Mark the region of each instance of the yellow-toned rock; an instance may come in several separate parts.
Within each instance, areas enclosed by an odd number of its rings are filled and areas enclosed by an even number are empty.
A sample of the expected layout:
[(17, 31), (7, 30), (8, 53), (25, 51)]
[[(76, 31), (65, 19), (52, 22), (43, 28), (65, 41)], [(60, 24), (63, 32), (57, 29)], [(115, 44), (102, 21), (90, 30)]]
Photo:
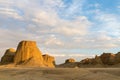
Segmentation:
[(55, 58), (54, 57), (47, 54), (41, 55), (43, 56), (43, 60), (45, 61), (43, 61), (45, 66), (50, 67), (55, 67)]
[(32, 66), (38, 66), (43, 67), (44, 66), (43, 61), (42, 53), (41, 52), (38, 48), (35, 41), (21, 41), (18, 46), (16, 51), (14, 59), (14, 63), (17, 65), (21, 65)]
[(1, 64), (6, 64), (13, 63), (14, 59), (15, 51), (15, 49), (11, 48), (9, 49), (7, 49), (5, 53), (1, 59)]
[(64, 62), (67, 63), (71, 63), (75, 62), (75, 59), (71, 58), (69, 59), (68, 59)]

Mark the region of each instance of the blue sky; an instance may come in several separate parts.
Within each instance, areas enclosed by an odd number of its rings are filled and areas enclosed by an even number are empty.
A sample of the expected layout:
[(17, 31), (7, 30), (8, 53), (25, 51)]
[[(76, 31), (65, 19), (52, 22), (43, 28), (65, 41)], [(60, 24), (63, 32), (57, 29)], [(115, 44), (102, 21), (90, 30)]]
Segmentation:
[(79, 61), (84, 58), (89, 57), (93, 57), (97, 54), (98, 55), (102, 54), (104, 52), (109, 52), (116, 53), (120, 51), (120, 15), (120, 1), (118, 0), (29, 0), (0, 0), (0, 39), (0, 50), (1, 56), (2, 56), (7, 48), (12, 48), (10, 47), (16, 48), (17, 45), (19, 41), (24, 40), (33, 40), (37, 41), (37, 44), (40, 49), (43, 53), (48, 53), (56, 57), (57, 64), (58, 63), (64, 62), (64, 60), (71, 57), (77, 59), (75, 60)]

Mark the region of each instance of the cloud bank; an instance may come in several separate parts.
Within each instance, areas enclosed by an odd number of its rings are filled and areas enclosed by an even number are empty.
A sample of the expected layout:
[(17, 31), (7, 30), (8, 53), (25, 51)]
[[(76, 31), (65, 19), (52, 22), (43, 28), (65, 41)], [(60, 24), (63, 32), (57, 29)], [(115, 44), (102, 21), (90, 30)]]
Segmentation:
[(72, 57), (76, 57), (76, 55), (81, 59), (83, 56), (79, 56), (77, 55), (83, 55), (85, 56), (84, 57), (96, 55), (94, 54), (100, 54), (101, 52), (108, 51), (115, 52), (119, 51), (120, 45), (120, 25), (119, 20), (120, 22), (119, 12), (120, 12), (119, 8), (119, 4), (114, 6), (116, 11), (118, 11), (118, 13), (114, 13), (115, 11), (111, 12), (108, 5), (104, 6), (103, 3), (98, 2), (94, 1), (95, 2), (90, 2), (87, 0), (35, 0), (30, 0), (32, 1), (25, 0), (19, 1), (21, 0), (0, 0), (0, 5), (1, 3), (0, 10), (0, 33), (1, 31), (0, 37), (0, 41), (1, 57), (7, 47), (8, 48), (12, 47), (16, 48), (18, 42), (22, 40), (33, 40), (37, 41), (38, 45), (43, 52), (44, 53), (50, 53), (54, 55), (60, 55), (58, 56), (64, 55), (64, 59), (67, 58)]

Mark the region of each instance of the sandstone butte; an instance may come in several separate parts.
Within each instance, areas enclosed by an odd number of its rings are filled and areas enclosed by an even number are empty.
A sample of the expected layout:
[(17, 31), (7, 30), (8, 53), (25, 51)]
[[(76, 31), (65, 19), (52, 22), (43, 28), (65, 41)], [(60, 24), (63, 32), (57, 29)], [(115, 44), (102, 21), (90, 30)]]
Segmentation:
[[(42, 53), (38, 48), (35, 41), (22, 41), (18, 44), (17, 49), (16, 51), (11, 49), (7, 50), (3, 57), (1, 61), (1, 63), (6, 63), (10, 62), (8, 61), (13, 62), (14, 65), (26, 66), (35, 67), (33, 66), (38, 67), (54, 67), (54, 64), (51, 62), (54, 61), (54, 57), (50, 56), (47, 56), (43, 57)], [(6, 56), (9, 55), (9, 57)], [(51, 61), (48, 61), (49, 60)]]

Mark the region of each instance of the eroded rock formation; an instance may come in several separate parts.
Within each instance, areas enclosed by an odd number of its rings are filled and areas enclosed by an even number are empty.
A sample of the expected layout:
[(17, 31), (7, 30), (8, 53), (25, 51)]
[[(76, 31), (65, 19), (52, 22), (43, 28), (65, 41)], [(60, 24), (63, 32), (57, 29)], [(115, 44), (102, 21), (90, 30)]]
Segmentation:
[(42, 53), (38, 48), (35, 41), (21, 41), (18, 45), (16, 52), (15, 50), (11, 48), (7, 50), (6, 51), (2, 58), (1, 59), (0, 65), (1, 64), (9, 64), (11, 63), (15, 65), (26, 66), (28, 66), (33, 67), (31, 66), (40, 67), (55, 67), (55, 58), (52, 56), (45, 54), (46, 55), (42, 55)]
[(14, 61), (15, 64), (19, 65), (34, 66), (38, 66), (43, 67), (44, 66), (43, 61), (42, 53), (41, 52), (38, 48), (35, 41), (21, 41), (18, 46), (15, 54)]
[(1, 59), (1, 64), (7, 64), (15, 62), (14, 61), (15, 49), (11, 48), (9, 49), (7, 49), (5, 53)]
[(93, 63), (93, 59), (89, 58), (88, 58), (81, 60), (81, 63), (84, 64), (92, 64)]
[(71, 63), (75, 62), (75, 59), (71, 58), (68, 59), (64, 62), (67, 63)]
[(100, 57), (102, 61), (102, 63), (107, 65), (111, 65), (115, 64), (115, 57), (116, 55), (112, 53), (103, 53)]
[(87, 58), (80, 61), (81, 64), (90, 64), (94, 65), (98, 64), (102, 64), (102, 62), (99, 56), (96, 55), (95, 58)]
[(47, 54), (42, 55), (43, 57), (43, 62), (45, 66), (50, 67), (55, 67), (55, 58), (54, 57)]
[(93, 64), (103, 64), (102, 60), (101, 60), (100, 56), (98, 56), (96, 55), (93, 61)]
[(118, 52), (115, 56), (115, 61), (116, 65), (118, 63), (120, 63), (120, 52)]

